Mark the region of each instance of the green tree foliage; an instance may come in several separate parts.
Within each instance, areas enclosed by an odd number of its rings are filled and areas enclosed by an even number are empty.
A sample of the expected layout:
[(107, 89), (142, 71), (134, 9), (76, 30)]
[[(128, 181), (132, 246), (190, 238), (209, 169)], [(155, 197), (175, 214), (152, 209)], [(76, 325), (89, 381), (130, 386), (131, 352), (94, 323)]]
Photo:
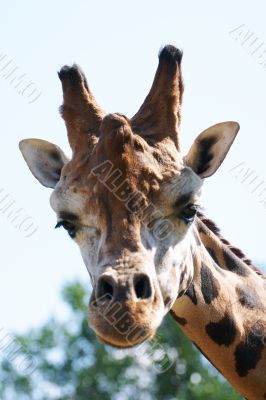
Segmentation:
[(45, 326), (31, 331), (26, 335), (17, 338), (23, 347), (37, 362), (37, 368), (29, 375), (23, 374), (15, 369), (13, 363), (4, 358), (0, 370), (0, 396), (1, 400), (153, 400), (197, 400), (202, 399), (229, 400), (237, 400), (242, 399), (218, 374), (184, 335), (170, 315), (165, 320), (154, 341), (130, 350), (117, 350), (102, 344), (88, 326), (86, 320), (88, 297), (84, 286), (77, 282), (66, 286), (63, 290), (63, 298), (69, 309), (69, 319), (64, 322), (51, 319)]

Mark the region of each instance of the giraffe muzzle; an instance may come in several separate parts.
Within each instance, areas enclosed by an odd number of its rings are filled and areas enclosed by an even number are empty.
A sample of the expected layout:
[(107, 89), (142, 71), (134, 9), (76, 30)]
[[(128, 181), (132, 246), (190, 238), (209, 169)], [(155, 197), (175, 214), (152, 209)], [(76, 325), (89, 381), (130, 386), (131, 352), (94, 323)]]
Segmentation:
[(144, 273), (135, 273), (129, 278), (122, 280), (116, 280), (113, 274), (103, 274), (98, 278), (97, 283), (90, 300), (88, 321), (90, 326), (96, 333), (99, 338), (106, 343), (115, 347), (125, 348), (134, 346), (154, 336), (156, 330), (160, 324), (164, 314), (164, 308), (162, 296), (157, 282), (154, 283), (148, 275)]

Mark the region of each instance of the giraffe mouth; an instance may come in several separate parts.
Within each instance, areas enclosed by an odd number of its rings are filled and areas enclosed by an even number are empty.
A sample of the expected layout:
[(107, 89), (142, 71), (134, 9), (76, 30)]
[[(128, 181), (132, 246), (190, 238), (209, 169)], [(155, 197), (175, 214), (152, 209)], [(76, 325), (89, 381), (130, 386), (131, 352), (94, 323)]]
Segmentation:
[(111, 339), (103, 337), (99, 334), (96, 333), (97, 336), (103, 343), (115, 348), (120, 349), (127, 349), (135, 347), (145, 342), (146, 341), (150, 340), (154, 337), (154, 333), (152, 333), (146, 337), (145, 337), (141, 340), (135, 343), (127, 341), (125, 342), (119, 341), (121, 342), (111, 340)]
[(161, 301), (153, 303), (147, 299), (137, 302), (130, 300), (121, 302), (117, 302), (110, 300), (107, 304), (99, 302), (98, 301), (96, 307), (93, 295), (89, 305), (88, 322), (89, 326), (92, 328), (100, 340), (113, 347), (120, 348), (128, 348), (136, 346), (153, 337), (162, 320), (164, 313), (163, 302)]
[(100, 340), (106, 344), (116, 348), (131, 348), (141, 344), (146, 341), (151, 339), (155, 334), (157, 326), (152, 326), (146, 323), (130, 324), (130, 322), (127, 326), (127, 321), (121, 322), (120, 327), (112, 325), (102, 320), (99, 316), (96, 318), (89, 318), (89, 325), (95, 332), (97, 336)]

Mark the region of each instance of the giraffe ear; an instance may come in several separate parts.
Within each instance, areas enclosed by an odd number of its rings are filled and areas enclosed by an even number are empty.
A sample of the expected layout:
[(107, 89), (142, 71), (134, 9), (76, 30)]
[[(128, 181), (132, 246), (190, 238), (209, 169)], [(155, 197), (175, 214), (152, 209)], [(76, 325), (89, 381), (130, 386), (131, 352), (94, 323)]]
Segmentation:
[(202, 178), (206, 178), (214, 174), (223, 161), (233, 142), (240, 127), (237, 122), (228, 121), (230, 122), (225, 122), (214, 125), (204, 131), (197, 137), (184, 160), (186, 165), (190, 167)]
[(30, 170), (36, 179), (37, 178), (42, 185), (49, 188), (54, 188), (60, 178), (62, 167), (69, 161), (61, 149), (57, 146), (47, 141), (39, 139), (25, 139), (20, 142), (19, 145), (20, 150)]

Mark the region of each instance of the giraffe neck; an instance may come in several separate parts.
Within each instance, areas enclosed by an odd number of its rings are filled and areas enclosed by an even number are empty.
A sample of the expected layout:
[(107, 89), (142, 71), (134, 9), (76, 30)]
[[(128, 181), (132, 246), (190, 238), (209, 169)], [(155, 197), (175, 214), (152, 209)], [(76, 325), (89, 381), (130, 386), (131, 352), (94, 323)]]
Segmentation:
[(201, 219), (197, 219), (194, 235), (198, 245), (192, 256), (194, 265), (194, 276), (193, 281), (184, 295), (177, 299), (172, 308), (171, 312), (184, 332), (210, 361), (239, 392), (248, 399), (257, 400), (266, 399), (266, 279), (261, 276), (250, 266), (248, 261), (236, 256), (227, 242), (208, 228)]

